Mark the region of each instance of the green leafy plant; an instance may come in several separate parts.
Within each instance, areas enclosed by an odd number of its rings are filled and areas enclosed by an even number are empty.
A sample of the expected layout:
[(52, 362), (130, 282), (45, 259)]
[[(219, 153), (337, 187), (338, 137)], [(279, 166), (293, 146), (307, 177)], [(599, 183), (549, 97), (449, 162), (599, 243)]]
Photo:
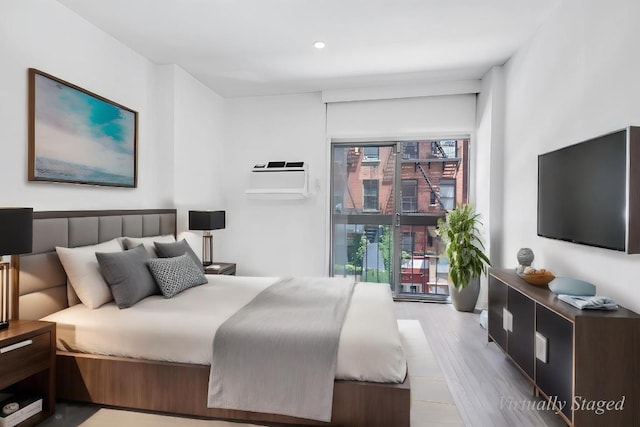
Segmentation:
[(486, 272), (486, 267), (490, 264), (490, 260), (484, 253), (484, 246), (480, 238), (478, 214), (474, 213), (473, 207), (467, 204), (458, 207), (448, 212), (444, 219), (439, 219), (437, 231), (444, 245), (446, 256), (449, 261), (449, 278), (459, 291), (464, 289), (472, 278), (478, 277)]

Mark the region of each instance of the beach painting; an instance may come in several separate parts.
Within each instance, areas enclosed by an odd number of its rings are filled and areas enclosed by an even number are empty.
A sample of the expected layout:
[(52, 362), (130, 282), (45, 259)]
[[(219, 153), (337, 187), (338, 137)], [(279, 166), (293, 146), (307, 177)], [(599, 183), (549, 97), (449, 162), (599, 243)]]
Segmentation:
[(137, 112), (35, 69), (29, 69), (29, 181), (48, 181), (120, 187), (137, 187)]

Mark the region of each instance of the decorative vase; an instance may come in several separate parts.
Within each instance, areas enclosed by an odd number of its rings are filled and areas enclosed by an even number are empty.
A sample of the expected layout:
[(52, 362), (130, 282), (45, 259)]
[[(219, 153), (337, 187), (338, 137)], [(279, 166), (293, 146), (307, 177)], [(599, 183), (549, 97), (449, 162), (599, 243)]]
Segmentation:
[(525, 267), (530, 266), (534, 259), (534, 255), (533, 251), (529, 248), (522, 248), (517, 252), (517, 257), (519, 265), (517, 269), (517, 273), (523, 273)]
[(449, 279), (449, 295), (450, 295), (452, 304), (457, 311), (470, 312), (474, 311), (480, 291), (480, 277), (476, 277), (471, 279), (466, 287), (460, 290), (457, 289)]

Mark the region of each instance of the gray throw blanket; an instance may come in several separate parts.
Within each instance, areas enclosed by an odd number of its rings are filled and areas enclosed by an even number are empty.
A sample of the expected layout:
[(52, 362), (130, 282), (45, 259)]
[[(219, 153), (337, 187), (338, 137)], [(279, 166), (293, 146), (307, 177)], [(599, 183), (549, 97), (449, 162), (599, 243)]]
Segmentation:
[(280, 414), (322, 421), (330, 421), (339, 339), (346, 312), (349, 306), (354, 286), (353, 279), (329, 278), (283, 278), (266, 289), (219, 327), (214, 338), (212, 367), (210, 373), (208, 407), (223, 408)]

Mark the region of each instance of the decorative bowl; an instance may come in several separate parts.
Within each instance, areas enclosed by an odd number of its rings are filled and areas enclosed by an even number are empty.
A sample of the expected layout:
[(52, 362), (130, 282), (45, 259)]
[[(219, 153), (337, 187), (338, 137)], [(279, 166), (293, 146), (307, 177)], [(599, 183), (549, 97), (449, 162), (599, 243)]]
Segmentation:
[(532, 285), (539, 286), (545, 286), (556, 277), (549, 271), (542, 269), (528, 274), (518, 273), (518, 276), (528, 283)]

